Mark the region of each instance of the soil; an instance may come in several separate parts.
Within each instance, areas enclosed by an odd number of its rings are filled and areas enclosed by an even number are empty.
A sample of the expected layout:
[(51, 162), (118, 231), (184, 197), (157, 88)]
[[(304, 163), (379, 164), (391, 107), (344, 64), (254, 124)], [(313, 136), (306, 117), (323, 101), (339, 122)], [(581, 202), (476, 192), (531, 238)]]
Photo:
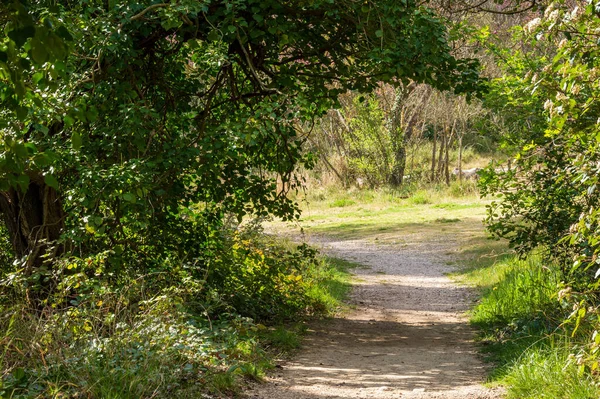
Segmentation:
[(350, 302), (352, 309), (342, 316), (312, 323), (301, 350), (290, 360), (281, 362), (264, 384), (256, 385), (246, 393), (246, 398), (263, 399), (311, 399), (324, 398), (483, 399), (502, 398), (502, 390), (483, 387), (481, 383), (486, 379), (486, 366), (478, 356), (473, 340), (475, 331), (468, 325), (465, 312), (476, 298), (467, 287), (459, 286), (445, 275), (453, 270), (451, 265), (453, 248), (458, 247), (457, 237), (441, 232), (428, 237), (404, 237), (404, 245), (384, 245), (365, 240), (339, 240), (323, 237), (311, 237), (309, 241), (323, 248), (326, 254), (358, 263), (365, 267), (355, 269), (356, 276)]

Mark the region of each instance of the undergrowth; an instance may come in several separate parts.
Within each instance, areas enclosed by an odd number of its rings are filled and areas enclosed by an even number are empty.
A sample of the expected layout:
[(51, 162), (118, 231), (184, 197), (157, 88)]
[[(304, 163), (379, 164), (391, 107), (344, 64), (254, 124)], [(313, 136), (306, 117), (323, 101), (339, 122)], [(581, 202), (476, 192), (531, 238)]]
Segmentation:
[(106, 256), (102, 254), (84, 259), (65, 259), (54, 273), (61, 273), (61, 285), (39, 309), (29, 308), (23, 294), (27, 284), (9, 273), (3, 276), (0, 306), (0, 398), (29, 399), (55, 398), (118, 399), (202, 397), (207, 394), (218, 397), (235, 395), (246, 380), (261, 380), (266, 371), (273, 366), (273, 357), (297, 348), (304, 329), (302, 319), (323, 316), (337, 311), (349, 288), (347, 266), (320, 256), (307, 245), (297, 245), (266, 236), (254, 227), (221, 231), (220, 244), (208, 268), (201, 270), (204, 279), (199, 279), (193, 263), (171, 261), (160, 270), (141, 276), (124, 277), (117, 281), (104, 271)]

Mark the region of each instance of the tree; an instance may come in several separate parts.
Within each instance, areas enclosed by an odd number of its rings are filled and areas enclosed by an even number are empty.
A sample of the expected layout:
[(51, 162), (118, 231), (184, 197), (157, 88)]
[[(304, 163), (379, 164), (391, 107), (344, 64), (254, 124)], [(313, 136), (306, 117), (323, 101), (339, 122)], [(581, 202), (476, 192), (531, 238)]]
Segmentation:
[(90, 0), (50, 3), (33, 1), (2, 6), (0, 13), (7, 34), (0, 43), (0, 100), (3, 106), (0, 205), (16, 256), (23, 259), (26, 275), (51, 269), (51, 260), (62, 254), (71, 255), (110, 250), (110, 272), (117, 275), (125, 266), (147, 268), (165, 256), (200, 257), (212, 227), (220, 224), (225, 213), (262, 215), (270, 213), (289, 219), (297, 214), (296, 206), (284, 194), (300, 184), (293, 174), (298, 163), (310, 166), (313, 158), (301, 148), (306, 139), (298, 133), (298, 125), (311, 121), (336, 103), (338, 94), (349, 89), (369, 91), (382, 81), (397, 79), (428, 83), (443, 90), (472, 91), (478, 86), (477, 61), (452, 57), (443, 22), (417, 2), (308, 0), (304, 1), (247, 0), (139, 2)]
[(391, 172), (390, 179), (390, 184), (395, 187), (402, 186), (406, 168), (407, 154), (406, 148), (412, 137), (419, 117), (432, 94), (431, 88), (426, 86), (421, 87), (422, 95), (417, 100), (413, 100), (413, 104), (407, 104), (407, 99), (417, 91), (418, 87), (413, 81), (409, 85), (396, 87), (395, 96), (389, 120), (389, 128), (392, 138), (392, 144), (394, 156), (394, 166)]

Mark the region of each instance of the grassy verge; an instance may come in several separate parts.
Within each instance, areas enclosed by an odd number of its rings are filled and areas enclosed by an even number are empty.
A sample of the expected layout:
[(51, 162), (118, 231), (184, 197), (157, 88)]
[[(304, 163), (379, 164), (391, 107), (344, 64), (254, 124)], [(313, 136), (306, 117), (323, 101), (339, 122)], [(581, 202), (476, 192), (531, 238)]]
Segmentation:
[[(597, 380), (580, 372), (577, 362), (571, 353), (576, 351), (577, 343), (563, 332), (560, 326), (565, 310), (559, 308), (556, 294), (560, 281), (560, 274), (556, 265), (544, 262), (540, 256), (533, 254), (523, 261), (509, 254), (493, 258), (481, 258), (471, 263), (471, 267), (455, 275), (458, 280), (476, 287), (481, 291), (482, 297), (471, 313), (471, 322), (480, 329), (480, 341), (483, 353), (496, 365), (489, 382), (506, 386), (508, 398), (530, 399), (539, 398), (588, 399), (600, 397), (600, 386)], [(485, 252), (486, 248), (482, 247), (479, 252)]]

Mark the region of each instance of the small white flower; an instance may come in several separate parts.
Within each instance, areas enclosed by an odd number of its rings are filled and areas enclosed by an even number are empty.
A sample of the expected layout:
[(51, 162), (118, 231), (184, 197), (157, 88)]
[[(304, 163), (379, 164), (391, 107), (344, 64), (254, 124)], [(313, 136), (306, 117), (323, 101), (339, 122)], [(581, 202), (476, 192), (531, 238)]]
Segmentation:
[(560, 42), (558, 46), (560, 48), (564, 47), (568, 42), (569, 41), (565, 38), (563, 38)]
[(570, 19), (574, 19), (577, 15), (579, 10), (579, 8), (577, 5), (572, 11), (570, 15)]
[(578, 95), (580, 93), (581, 87), (580, 85), (576, 84), (571, 88), (571, 93), (574, 95)]
[(541, 23), (541, 18), (538, 17), (528, 22), (525, 26), (525, 31), (528, 33), (530, 33), (534, 31)]
[(547, 99), (544, 104), (544, 110), (549, 110), (553, 108), (554, 104), (551, 99)]

